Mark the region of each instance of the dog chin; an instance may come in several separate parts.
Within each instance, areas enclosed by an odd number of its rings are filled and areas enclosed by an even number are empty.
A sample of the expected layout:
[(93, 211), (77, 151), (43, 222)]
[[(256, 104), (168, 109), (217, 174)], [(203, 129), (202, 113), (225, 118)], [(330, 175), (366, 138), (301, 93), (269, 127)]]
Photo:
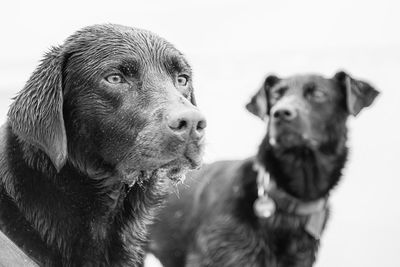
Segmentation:
[(172, 163), (165, 166), (163, 166), (157, 170), (158, 175), (169, 179), (170, 180), (177, 183), (179, 182), (183, 182), (185, 180), (187, 171), (189, 170), (188, 166), (177, 165)]
[(190, 170), (197, 169), (202, 165), (202, 157), (199, 155), (191, 155), (187, 153), (181, 157), (174, 160), (160, 167), (158, 170), (161, 173), (166, 177), (173, 181), (178, 182), (183, 182), (185, 178), (186, 173)]

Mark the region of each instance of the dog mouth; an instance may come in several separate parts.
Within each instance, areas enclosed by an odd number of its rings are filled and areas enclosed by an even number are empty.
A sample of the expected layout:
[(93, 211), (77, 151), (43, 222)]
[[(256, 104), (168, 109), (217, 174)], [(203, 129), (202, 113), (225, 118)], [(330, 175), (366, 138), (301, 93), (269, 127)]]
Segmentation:
[(147, 180), (155, 178), (166, 178), (170, 180), (175, 183), (182, 182), (185, 180), (185, 176), (188, 171), (200, 168), (202, 164), (202, 158), (201, 154), (196, 154), (185, 153), (179, 157), (174, 159), (167, 162), (157, 164), (147, 168), (143, 170), (135, 168), (124, 168), (119, 170), (122, 182), (132, 187), (135, 183), (141, 183)]
[(269, 145), (275, 148), (284, 148), (301, 147), (308, 146), (306, 147), (317, 148), (319, 145), (319, 141), (315, 138), (312, 137), (312, 136), (305, 133), (298, 132), (291, 130), (292, 131), (286, 130), (284, 130), (271, 135), (270, 134), (268, 141)]
[(185, 178), (186, 173), (190, 170), (199, 169), (202, 164), (202, 154), (197, 154), (193, 155), (190, 153), (186, 152), (182, 157), (174, 160), (162, 166), (158, 169), (159, 174), (175, 182), (183, 182)]
[(121, 172), (121, 181), (131, 187), (137, 183), (140, 185), (147, 181), (151, 179), (166, 178), (176, 183), (184, 181), (186, 172), (188, 171), (188, 168), (177, 166), (171, 166), (167, 165), (153, 170), (145, 170), (127, 169)]
[(171, 164), (166, 164), (168, 165), (164, 166), (157, 170), (158, 174), (159, 175), (165, 177), (174, 182), (182, 182), (185, 180), (185, 176), (189, 168), (185, 166), (178, 166), (174, 164), (170, 165)]
[(148, 153), (142, 153), (140, 158), (127, 157), (126, 159), (117, 164), (116, 169), (122, 182), (132, 186), (134, 183), (141, 182), (152, 179), (169, 179), (175, 183), (184, 181), (186, 173), (190, 170), (199, 169), (203, 161), (204, 147), (203, 143), (197, 142), (190, 142), (180, 146), (176, 146), (172, 152), (168, 150), (164, 151), (154, 151), (150, 149)]

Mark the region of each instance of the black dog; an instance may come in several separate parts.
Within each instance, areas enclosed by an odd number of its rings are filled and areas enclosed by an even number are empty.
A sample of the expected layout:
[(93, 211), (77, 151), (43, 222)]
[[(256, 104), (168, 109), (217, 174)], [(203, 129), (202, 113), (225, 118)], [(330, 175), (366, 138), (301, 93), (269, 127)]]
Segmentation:
[(354, 79), (344, 72), (340, 72), (330, 79), (314, 75), (296, 76), (285, 79), (281, 79), (275, 76), (268, 76), (262, 87), (247, 106), (248, 110), (262, 118), (269, 117), (267, 133), (259, 148), (257, 157), (241, 161), (218, 162), (207, 166), (187, 179), (189, 189), (182, 186), (180, 199), (173, 195), (151, 231), (151, 240), (149, 250), (159, 258), (165, 267), (194, 266), (212, 266), (216, 267), (235, 266), (269, 267), (312, 266), (315, 260), (321, 234), (325, 226), (329, 214), (328, 201), (329, 193), (338, 182), (347, 157), (346, 138), (346, 120), (349, 115), (357, 115), (361, 109), (370, 105), (379, 93), (367, 83)]
[(1, 129), (0, 174), (0, 229), (41, 266), (137, 266), (142, 262), (143, 251), (142, 247), (147, 237), (147, 226), (167, 189), (165, 176), (177, 182), (186, 171), (200, 166), (202, 155), (205, 120), (196, 107), (191, 80), (191, 69), (181, 53), (165, 40), (147, 31), (116, 25), (97, 25), (82, 29), (69, 37), (62, 46), (56, 47), (46, 54), (44, 59), (10, 107), (7, 123)]

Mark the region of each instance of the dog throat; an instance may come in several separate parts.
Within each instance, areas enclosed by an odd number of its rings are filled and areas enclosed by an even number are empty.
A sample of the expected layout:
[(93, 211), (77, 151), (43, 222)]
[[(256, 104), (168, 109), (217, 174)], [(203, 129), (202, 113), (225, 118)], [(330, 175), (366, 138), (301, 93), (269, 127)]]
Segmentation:
[(261, 220), (269, 218), (274, 215), (278, 208), (286, 213), (294, 214), (300, 216), (308, 216), (307, 220), (303, 229), (315, 239), (320, 240), (328, 214), (327, 210), (328, 206), (328, 202), (327, 198), (323, 198), (310, 202), (303, 202), (289, 195), (278, 188), (274, 182), (270, 178), (270, 174), (258, 163), (254, 163), (253, 168), (257, 173), (257, 187), (258, 197), (254, 203), (253, 207), (256, 215)]

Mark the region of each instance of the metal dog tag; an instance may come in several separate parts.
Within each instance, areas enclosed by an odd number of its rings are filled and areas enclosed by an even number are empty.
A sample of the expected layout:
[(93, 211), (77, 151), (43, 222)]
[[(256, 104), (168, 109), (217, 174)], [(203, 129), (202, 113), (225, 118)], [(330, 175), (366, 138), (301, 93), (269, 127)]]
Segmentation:
[(253, 206), (255, 214), (259, 217), (262, 218), (268, 218), (273, 215), (276, 209), (276, 206), (274, 201), (266, 195), (265, 195), (256, 199)]

